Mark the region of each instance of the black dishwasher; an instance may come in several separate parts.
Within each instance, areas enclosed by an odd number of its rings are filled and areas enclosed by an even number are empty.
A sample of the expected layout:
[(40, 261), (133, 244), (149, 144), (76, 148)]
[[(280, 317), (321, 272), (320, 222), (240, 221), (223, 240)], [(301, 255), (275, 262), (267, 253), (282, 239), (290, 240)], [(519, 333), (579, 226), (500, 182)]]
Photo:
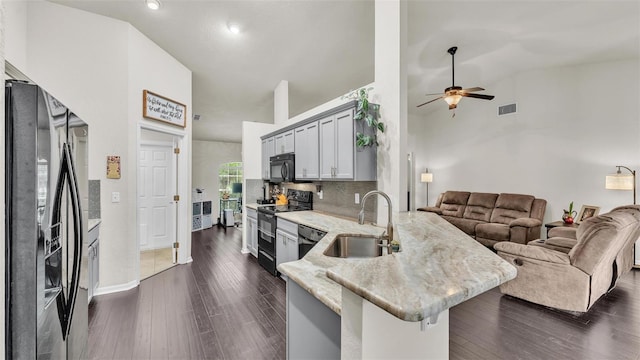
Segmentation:
[(326, 234), (326, 232), (319, 230), (300, 224), (298, 227), (298, 233), (299, 255), (299, 259), (302, 259)]

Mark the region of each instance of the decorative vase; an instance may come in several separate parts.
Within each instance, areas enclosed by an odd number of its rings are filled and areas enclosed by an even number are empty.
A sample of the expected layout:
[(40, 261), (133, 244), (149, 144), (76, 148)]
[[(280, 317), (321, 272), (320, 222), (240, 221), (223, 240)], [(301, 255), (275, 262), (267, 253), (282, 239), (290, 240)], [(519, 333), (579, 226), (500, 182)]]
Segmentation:
[(566, 210), (563, 210), (564, 212), (562, 219), (565, 224), (573, 224), (575, 216), (576, 216), (577, 212), (575, 211), (570, 212)]

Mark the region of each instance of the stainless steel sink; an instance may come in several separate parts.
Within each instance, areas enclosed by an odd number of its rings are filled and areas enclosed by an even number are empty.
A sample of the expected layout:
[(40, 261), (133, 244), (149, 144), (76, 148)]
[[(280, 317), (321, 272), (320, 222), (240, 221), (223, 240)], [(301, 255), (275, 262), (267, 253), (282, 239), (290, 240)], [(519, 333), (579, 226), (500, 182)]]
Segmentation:
[(382, 245), (383, 238), (377, 236), (365, 234), (338, 234), (323, 254), (327, 256), (346, 258), (362, 258), (377, 257), (382, 255), (383, 249)]

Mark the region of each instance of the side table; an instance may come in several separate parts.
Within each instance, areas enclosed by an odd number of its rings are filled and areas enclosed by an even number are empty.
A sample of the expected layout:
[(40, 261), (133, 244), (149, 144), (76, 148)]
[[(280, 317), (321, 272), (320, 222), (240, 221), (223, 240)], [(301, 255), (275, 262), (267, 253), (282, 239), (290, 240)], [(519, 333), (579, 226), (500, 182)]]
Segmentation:
[(564, 221), (553, 221), (555, 222), (547, 223), (546, 222), (545, 226), (547, 234), (547, 239), (548, 237), (548, 233), (551, 228), (560, 227), (577, 228), (579, 225), (575, 223), (571, 224), (565, 224)]

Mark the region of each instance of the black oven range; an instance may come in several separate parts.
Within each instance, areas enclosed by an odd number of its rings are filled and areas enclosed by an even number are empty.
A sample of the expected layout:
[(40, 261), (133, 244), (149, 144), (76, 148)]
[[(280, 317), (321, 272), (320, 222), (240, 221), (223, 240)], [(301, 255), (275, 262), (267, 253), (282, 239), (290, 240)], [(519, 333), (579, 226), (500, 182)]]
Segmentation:
[(258, 260), (259, 264), (273, 275), (277, 277), (276, 262), (275, 236), (276, 230), (276, 214), (280, 212), (297, 211), (312, 210), (312, 205), (313, 193), (309, 191), (301, 191), (292, 189), (288, 189), (287, 193), (288, 205), (272, 205), (260, 206), (257, 208), (258, 218)]

